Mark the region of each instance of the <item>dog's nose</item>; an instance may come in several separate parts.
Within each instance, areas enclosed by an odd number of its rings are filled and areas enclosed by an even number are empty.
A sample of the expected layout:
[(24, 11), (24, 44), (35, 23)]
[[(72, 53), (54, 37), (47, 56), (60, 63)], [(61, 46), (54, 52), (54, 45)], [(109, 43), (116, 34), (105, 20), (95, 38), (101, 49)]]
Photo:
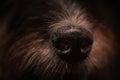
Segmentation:
[(55, 32), (51, 35), (51, 41), (55, 51), (56, 52), (58, 56), (65, 60), (73, 61), (81, 59), (82, 60), (87, 57), (90, 52), (92, 46), (93, 40), (92, 33), (84, 29), (70, 29), (64, 30), (63, 28), (63, 30)]

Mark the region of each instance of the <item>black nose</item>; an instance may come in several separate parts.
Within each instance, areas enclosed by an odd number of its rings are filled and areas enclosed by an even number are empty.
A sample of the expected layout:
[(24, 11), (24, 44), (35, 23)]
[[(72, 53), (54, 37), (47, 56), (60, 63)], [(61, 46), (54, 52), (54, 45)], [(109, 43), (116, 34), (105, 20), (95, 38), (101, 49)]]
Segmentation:
[(66, 30), (62, 29), (53, 33), (51, 36), (51, 38), (52, 46), (54, 47), (56, 54), (60, 57), (62, 58), (60, 59), (64, 59), (64, 60), (72, 62), (73, 61), (78, 61), (82, 60), (86, 58), (90, 52), (92, 46), (93, 40), (92, 33), (84, 29), (76, 29), (72, 28), (74, 29), (70, 28), (72, 29), (68, 29)]

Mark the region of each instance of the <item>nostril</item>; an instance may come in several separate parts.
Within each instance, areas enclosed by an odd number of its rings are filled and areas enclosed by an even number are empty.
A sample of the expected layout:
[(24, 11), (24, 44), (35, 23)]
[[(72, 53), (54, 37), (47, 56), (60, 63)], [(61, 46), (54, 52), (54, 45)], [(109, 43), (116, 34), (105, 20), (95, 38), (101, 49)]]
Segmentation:
[(53, 44), (54, 48), (58, 50), (57, 51), (61, 52), (61, 53), (65, 54), (69, 53), (72, 47), (71, 42), (69, 40), (61, 38), (59, 38), (55, 40), (54, 39)]
[(89, 52), (91, 49), (93, 41), (93, 40), (89, 38), (87, 39), (83, 39), (81, 43), (80, 49), (82, 54), (86, 53), (90, 53)]

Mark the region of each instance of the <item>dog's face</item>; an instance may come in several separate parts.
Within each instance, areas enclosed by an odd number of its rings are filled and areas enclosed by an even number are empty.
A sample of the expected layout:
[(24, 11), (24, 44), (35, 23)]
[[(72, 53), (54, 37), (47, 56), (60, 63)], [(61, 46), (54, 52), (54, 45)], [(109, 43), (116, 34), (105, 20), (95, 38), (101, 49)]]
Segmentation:
[(17, 2), (20, 4), (15, 4), (12, 6), (17, 8), (12, 8), (10, 13), (11, 13), (9, 18), (11, 19), (10, 25), (8, 28), (8, 33), (12, 34), (11, 40), (9, 41), (10, 45), (8, 46), (8, 50), (5, 58), (7, 63), (8, 63), (7, 66), (10, 66), (9, 72), (7, 73), (11, 73), (13, 79), (18, 79), (25, 80), (23, 79), (38, 80), (87, 80), (89, 79), (91, 75), (97, 75), (105, 71), (109, 65), (113, 55), (115, 52), (114, 47), (115, 49), (115, 37), (111, 30), (105, 26), (101, 24), (97, 23), (93, 20), (91, 15), (89, 15), (85, 8), (82, 7), (77, 1), (57, 0), (34, 0), (36, 1), (31, 0), (27, 1), (28, 0), (23, 0), (25, 1)]

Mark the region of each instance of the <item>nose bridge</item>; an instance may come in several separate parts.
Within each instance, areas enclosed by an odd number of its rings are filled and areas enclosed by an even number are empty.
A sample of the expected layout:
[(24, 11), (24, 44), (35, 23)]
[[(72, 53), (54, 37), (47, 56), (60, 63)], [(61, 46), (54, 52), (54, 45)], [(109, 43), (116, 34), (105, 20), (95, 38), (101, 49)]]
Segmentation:
[[(80, 32), (80, 30), (71, 26), (63, 26), (59, 28), (56, 28), (56, 29), (52, 31), (50, 36), (55, 39), (58, 37), (60, 38), (69, 37), (73, 35), (74, 34), (76, 33), (74, 32), (78, 33), (76, 32)], [(77, 33), (77, 35), (78, 35), (78, 34)]]
[(66, 26), (62, 27), (58, 29), (54, 32), (53, 33), (55, 36), (56, 34), (56, 37), (67, 38), (76, 39), (74, 38), (86, 37), (90, 37), (92, 39), (93, 38), (92, 31), (88, 30), (87, 29), (82, 27), (69, 26)]
[(78, 29), (70, 28), (72, 29), (68, 29), (64, 31), (61, 33), (61, 37), (67, 38), (70, 39), (74, 39), (79, 37), (83, 34), (80, 34), (83, 32), (79, 29)]

